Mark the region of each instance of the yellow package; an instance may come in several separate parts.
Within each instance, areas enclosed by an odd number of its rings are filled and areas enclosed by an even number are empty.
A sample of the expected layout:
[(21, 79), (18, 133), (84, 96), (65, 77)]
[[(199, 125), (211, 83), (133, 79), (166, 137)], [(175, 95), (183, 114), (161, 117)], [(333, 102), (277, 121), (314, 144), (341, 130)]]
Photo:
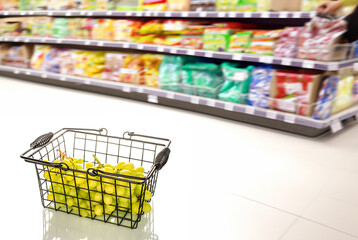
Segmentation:
[(104, 40), (113, 41), (114, 39), (114, 21), (116, 20), (108, 19), (97, 19), (95, 23), (92, 30), (92, 38), (96, 40)]
[(51, 46), (45, 45), (35, 45), (34, 52), (31, 59), (30, 63), (30, 67), (33, 69), (37, 70), (41, 70), (46, 54), (51, 50)]
[(153, 54), (144, 54), (142, 57), (144, 61), (144, 70), (145, 80), (146, 86), (152, 87), (156, 87), (155, 88), (159, 87), (159, 69), (164, 57), (163, 55)]

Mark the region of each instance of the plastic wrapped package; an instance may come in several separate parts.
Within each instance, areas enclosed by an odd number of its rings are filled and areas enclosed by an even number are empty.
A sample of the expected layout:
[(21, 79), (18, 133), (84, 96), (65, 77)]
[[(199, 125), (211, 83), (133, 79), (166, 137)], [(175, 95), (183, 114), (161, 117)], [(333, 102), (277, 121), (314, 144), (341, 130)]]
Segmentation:
[(225, 52), (228, 50), (230, 41), (230, 37), (232, 33), (232, 29), (227, 28), (215, 27), (207, 27), (203, 36), (203, 49), (206, 50), (217, 51), (221, 51)]
[(95, 78), (101, 78), (103, 70), (104, 70), (105, 58), (105, 52), (97, 51), (87, 51), (75, 50), (74, 53), (74, 64), (75, 62), (74, 74), (78, 76), (88, 77)]
[(54, 18), (52, 28), (52, 36), (56, 38), (66, 38), (69, 34), (68, 25), (69, 19), (65, 18)]
[(31, 45), (17, 45), (7, 44), (4, 44), (0, 45), (0, 64), (5, 65), (25, 68), (29, 67), (30, 60), (33, 50), (33, 46)]
[(222, 64), (221, 68), (224, 76), (225, 82), (218, 95), (218, 99), (225, 101), (243, 104), (247, 104), (249, 90), (250, 86), (251, 78), (251, 73), (254, 67), (250, 66), (246, 68), (239, 68), (239, 64), (229, 63), (227, 62)]
[(277, 40), (281, 31), (282, 30), (253, 30), (253, 35), (251, 39), (250, 47), (248, 48), (247, 52), (255, 54), (266, 55), (273, 55)]
[(112, 19), (96, 19), (92, 29), (92, 39), (99, 40), (104, 40), (113, 41), (114, 39), (114, 20)]
[(168, 6), (168, 11), (189, 11), (190, 9), (190, 0), (167, 0)]
[(142, 0), (141, 3), (141, 9), (144, 11), (163, 11), (167, 10), (167, 0)]
[(95, 10), (96, 8), (96, 0), (81, 0), (80, 5), (81, 10)]
[(230, 37), (230, 41), (229, 52), (236, 53), (242, 53), (247, 52), (247, 51), (251, 44), (251, 40), (253, 32), (251, 31), (243, 31), (245, 32), (241, 32), (234, 34)]
[(53, 18), (49, 17), (36, 17), (31, 19), (32, 27), (31, 32), (33, 33), (30, 35), (34, 36), (41, 37), (52, 37), (52, 32)]
[(271, 66), (266, 66), (264, 67), (257, 67), (252, 71), (251, 78), (250, 89), (248, 99), (248, 103), (249, 105), (263, 108), (269, 108), (270, 99), (271, 85), (274, 77), (275, 71)]
[(305, 59), (328, 61), (338, 60), (342, 60), (346, 58), (349, 50), (346, 46), (342, 45), (336, 45), (341, 43), (343, 34), (346, 32), (346, 22), (342, 19), (331, 19), (316, 17), (309, 21), (305, 26), (301, 35), (299, 39), (299, 46), (298, 57)]
[(318, 100), (316, 104), (313, 116), (313, 118), (319, 120), (323, 120), (327, 119), (332, 116), (332, 112), (333, 102), (336, 97), (339, 79), (337, 75), (326, 75), (325, 77), (324, 75), (322, 86), (319, 92)]
[(216, 9), (216, 0), (191, 0), (190, 5), (190, 11), (215, 11)]
[(279, 35), (279, 38), (275, 47), (274, 54), (276, 56), (281, 57), (296, 58), (298, 53), (298, 47), (299, 37), (304, 29), (301, 27), (288, 27), (281, 31)]
[(58, 55), (59, 61), (59, 70), (61, 74), (74, 75), (75, 75), (75, 61), (76, 51), (74, 50), (66, 49), (68, 50), (63, 50), (59, 52), (59, 57)]
[(20, 4), (19, 0), (0, 0), (0, 10), (19, 10), (19, 4)]
[(332, 110), (332, 114), (335, 114), (343, 110), (344, 110), (353, 105), (354, 101), (353, 95), (355, 79), (352, 68), (347, 68), (339, 70), (338, 77), (339, 75), (339, 80), (337, 88), (337, 93), (335, 98), (333, 102)]
[(181, 87), (183, 92), (187, 94), (194, 95), (211, 98), (217, 98), (217, 95), (224, 81), (222, 77), (220, 68), (218, 65), (211, 63), (202, 63), (199, 62), (187, 64), (183, 66), (182, 75), (182, 82)]
[(51, 49), (51, 47), (47, 45), (35, 45), (34, 49), (34, 53), (32, 55), (30, 63), (30, 67), (33, 69), (37, 70), (41, 70), (46, 55)]
[(155, 54), (144, 54), (142, 57), (144, 61), (144, 68), (145, 80), (146, 86), (158, 88), (159, 86), (159, 69), (164, 57), (163, 55)]
[(276, 71), (275, 80), (272, 85), (271, 98), (273, 98), (273, 102), (272, 107), (276, 110), (287, 112), (294, 113), (305, 116), (311, 116), (313, 112), (314, 108), (314, 103), (316, 102), (319, 89), (318, 89), (321, 83), (322, 77), (319, 72), (313, 71), (285, 71)]
[(101, 78), (105, 80), (116, 81), (120, 81), (121, 70), (124, 66), (124, 62), (128, 54), (116, 53), (107, 52), (106, 55), (105, 67)]
[(184, 65), (188, 62), (189, 57), (181, 56), (175, 56), (165, 55), (159, 69), (159, 86), (161, 89), (179, 92), (181, 91), (181, 79), (182, 69)]
[(143, 24), (143, 21), (133, 20), (114, 20), (114, 31), (115, 29), (114, 36), (114, 40), (117, 41), (128, 41), (126, 42), (134, 41), (135, 37), (138, 33), (140, 29)]
[(48, 2), (48, 10), (67, 10), (76, 9), (77, 7), (76, 1), (74, 0), (47, 0)]
[(126, 83), (136, 84), (141, 85), (145, 85), (145, 81), (144, 68), (145, 68), (144, 64), (144, 60), (141, 55), (134, 54), (130, 54), (125, 58), (123, 67), (121, 68), (120, 81)]
[(141, 10), (141, 0), (114, 0), (114, 8), (115, 10), (130, 11), (136, 11)]

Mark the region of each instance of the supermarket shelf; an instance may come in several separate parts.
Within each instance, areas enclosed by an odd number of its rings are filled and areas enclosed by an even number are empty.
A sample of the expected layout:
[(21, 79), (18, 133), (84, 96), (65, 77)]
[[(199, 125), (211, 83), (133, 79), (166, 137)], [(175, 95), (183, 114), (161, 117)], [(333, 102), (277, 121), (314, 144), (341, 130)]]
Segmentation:
[(69, 16), (80, 17), (88, 16), (103, 17), (154, 17), (177, 18), (236, 18), (267, 18), (278, 19), (282, 18), (303, 19), (309, 19), (315, 16), (316, 12), (244, 12), (204, 11), (199, 12), (191, 11), (186, 11), (182, 12), (178, 11), (96, 11), (74, 10), (67, 11), (0, 11), (0, 16), (64, 16), (71, 17)]
[(28, 43), (72, 45), (97, 47), (106, 48), (127, 49), (145, 51), (162, 53), (184, 55), (190, 56), (205, 57), (217, 59), (252, 62), (255, 63), (261, 63), (279, 65), (302, 68), (329, 71), (335, 71), (344, 67), (357, 66), (358, 62), (358, 58), (349, 60), (328, 62), (307, 60), (294, 58), (285, 58), (272, 56), (268, 56), (244, 53), (233, 53), (198, 50), (164, 46), (148, 44), (144, 44), (124, 42), (105, 41), (95, 40), (69, 39), (44, 38), (28, 37), (0, 37), (0, 42), (19, 42)]
[(310, 137), (316, 137), (330, 130), (336, 132), (342, 129), (344, 121), (348, 119), (357, 118), (358, 114), (358, 106), (353, 107), (326, 120), (315, 120), (311, 118), (267, 109), (263, 109), (241, 104), (237, 104), (226, 102), (219, 100), (195, 96), (148, 87), (122, 83), (60, 74), (28, 69), (0, 65), (0, 70), (1, 74), (26, 80), (72, 88), (133, 99), (146, 102), (188, 110), (220, 117), (233, 120), (257, 125), (289, 132)]

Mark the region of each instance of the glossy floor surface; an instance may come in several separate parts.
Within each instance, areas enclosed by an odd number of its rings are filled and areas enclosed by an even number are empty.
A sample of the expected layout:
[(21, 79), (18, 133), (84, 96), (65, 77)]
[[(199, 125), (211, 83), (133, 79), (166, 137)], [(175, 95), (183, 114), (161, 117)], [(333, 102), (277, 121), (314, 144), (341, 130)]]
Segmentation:
[[(1, 215), (6, 224), (1, 227), (3, 236), (9, 236), (13, 239), (156, 239), (164, 240), (205, 239), (278, 240), (358, 240), (358, 124), (335, 135), (312, 139), (245, 124), (160, 106), (112, 97), (33, 83), (7, 78), (0, 78), (0, 138), (2, 169), (0, 174), (1, 182)], [(99, 128), (106, 127), (111, 135), (119, 135), (128, 130), (143, 134), (166, 137), (172, 140), (170, 160), (160, 172), (153, 202), (153, 211), (143, 219), (136, 230), (132, 230), (44, 209), (41, 204), (36, 175), (33, 165), (22, 160), (19, 155), (29, 148), (29, 144), (41, 134), (58, 130), (64, 127)]]

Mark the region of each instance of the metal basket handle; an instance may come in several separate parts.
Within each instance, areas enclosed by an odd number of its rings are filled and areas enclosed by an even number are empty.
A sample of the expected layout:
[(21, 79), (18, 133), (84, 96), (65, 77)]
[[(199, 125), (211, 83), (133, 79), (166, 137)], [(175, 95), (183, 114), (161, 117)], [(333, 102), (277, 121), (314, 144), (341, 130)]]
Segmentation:
[(159, 152), (156, 158), (154, 163), (155, 167), (159, 170), (161, 170), (166, 163), (167, 163), (170, 153), (170, 149), (168, 148), (164, 148), (163, 150)]
[(44, 134), (35, 139), (30, 145), (31, 148), (34, 149), (36, 148), (45, 146), (49, 141), (50, 143), (50, 141), (54, 135), (52, 132), (50, 132), (45, 134)]

